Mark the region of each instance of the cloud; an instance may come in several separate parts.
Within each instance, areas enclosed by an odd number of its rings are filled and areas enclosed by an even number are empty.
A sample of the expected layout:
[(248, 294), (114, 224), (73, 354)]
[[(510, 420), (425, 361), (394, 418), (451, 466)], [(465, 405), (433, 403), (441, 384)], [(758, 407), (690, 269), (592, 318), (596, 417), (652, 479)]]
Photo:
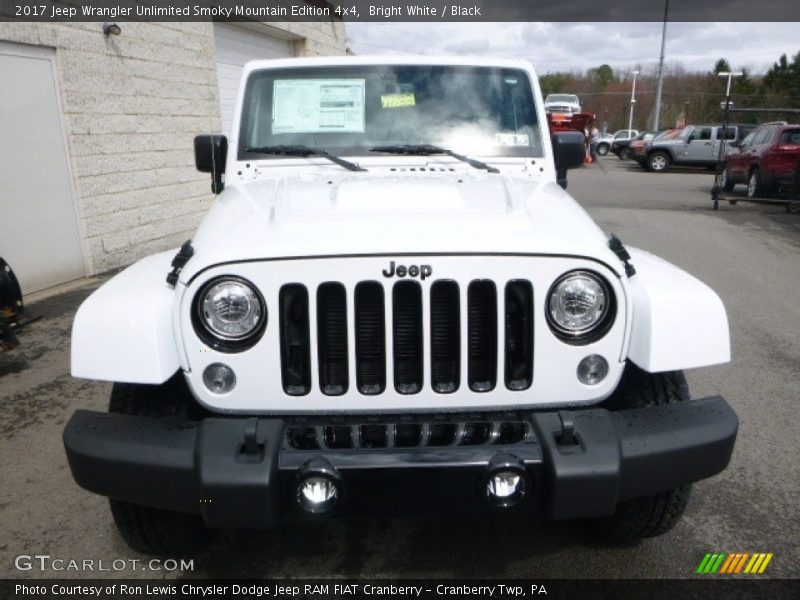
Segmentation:
[[(375, 23), (359, 22), (346, 24), (350, 45), (357, 54), (447, 54), (510, 57), (529, 60), (543, 73), (561, 70), (584, 70), (606, 63), (617, 69), (628, 70), (636, 66), (645, 69), (654, 68), (659, 59), (662, 24), (653, 22), (585, 23), (564, 23), (542, 22), (520, 23)], [(736, 68), (746, 67), (755, 72), (763, 72), (784, 53), (792, 55), (800, 51), (800, 40), (797, 35), (797, 23), (710, 23), (670, 22), (667, 29), (666, 60), (671, 64), (680, 63), (689, 70), (709, 71), (718, 58), (724, 57)]]

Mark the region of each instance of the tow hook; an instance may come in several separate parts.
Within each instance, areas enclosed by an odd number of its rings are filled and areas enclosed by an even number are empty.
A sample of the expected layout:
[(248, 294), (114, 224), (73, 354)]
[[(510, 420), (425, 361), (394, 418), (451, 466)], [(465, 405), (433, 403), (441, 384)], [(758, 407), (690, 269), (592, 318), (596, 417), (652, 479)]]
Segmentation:
[(558, 415), (561, 422), (561, 432), (556, 435), (556, 441), (559, 446), (574, 446), (578, 445), (578, 439), (575, 433), (574, 421), (572, 417), (572, 413), (567, 411), (559, 411)]

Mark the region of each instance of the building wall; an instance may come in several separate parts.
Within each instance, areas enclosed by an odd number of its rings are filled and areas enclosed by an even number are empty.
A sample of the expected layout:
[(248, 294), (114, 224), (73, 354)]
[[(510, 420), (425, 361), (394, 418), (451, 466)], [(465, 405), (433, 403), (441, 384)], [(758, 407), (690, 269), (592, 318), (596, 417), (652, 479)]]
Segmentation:
[[(128, 264), (145, 255), (172, 248), (190, 237), (212, 200), (209, 177), (194, 170), (193, 139), (196, 134), (220, 131), (220, 118), (212, 23), (121, 23), (121, 36), (103, 36), (101, 23), (0, 23), (0, 40), (55, 48), (57, 69), (81, 230), (90, 275)], [(297, 56), (345, 54), (344, 24), (319, 22), (264, 25), (265, 31), (292, 38)]]

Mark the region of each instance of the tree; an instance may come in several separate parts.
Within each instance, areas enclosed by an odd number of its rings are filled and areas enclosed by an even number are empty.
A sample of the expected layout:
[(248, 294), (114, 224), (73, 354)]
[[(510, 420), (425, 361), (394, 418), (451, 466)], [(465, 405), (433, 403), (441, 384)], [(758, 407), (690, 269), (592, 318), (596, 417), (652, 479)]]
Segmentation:
[(611, 83), (615, 82), (616, 78), (613, 69), (608, 64), (604, 64), (598, 67), (588, 70), (588, 75), (590, 79), (594, 83), (597, 90), (600, 91), (605, 90)]
[(791, 106), (800, 106), (800, 52), (798, 52), (790, 63), (785, 53), (778, 60), (769, 70), (763, 79), (764, 87), (771, 92), (786, 95)]
[(721, 72), (731, 72), (731, 67), (729, 62), (725, 58), (720, 58), (715, 64), (713, 71), (713, 75), (717, 75)]

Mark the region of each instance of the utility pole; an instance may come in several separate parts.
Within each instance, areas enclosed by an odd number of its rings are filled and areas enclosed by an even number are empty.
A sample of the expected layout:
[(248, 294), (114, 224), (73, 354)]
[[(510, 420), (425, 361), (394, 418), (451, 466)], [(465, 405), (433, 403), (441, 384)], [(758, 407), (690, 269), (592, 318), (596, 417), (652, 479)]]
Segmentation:
[(661, 47), (659, 64), (657, 82), (657, 86), (655, 102), (654, 130), (658, 131), (660, 127), (660, 121), (661, 105), (663, 82), (663, 73), (665, 54), (665, 45), (666, 35), (669, 4), (669, 0), (665, 0), (665, 4), (661, 43)]

